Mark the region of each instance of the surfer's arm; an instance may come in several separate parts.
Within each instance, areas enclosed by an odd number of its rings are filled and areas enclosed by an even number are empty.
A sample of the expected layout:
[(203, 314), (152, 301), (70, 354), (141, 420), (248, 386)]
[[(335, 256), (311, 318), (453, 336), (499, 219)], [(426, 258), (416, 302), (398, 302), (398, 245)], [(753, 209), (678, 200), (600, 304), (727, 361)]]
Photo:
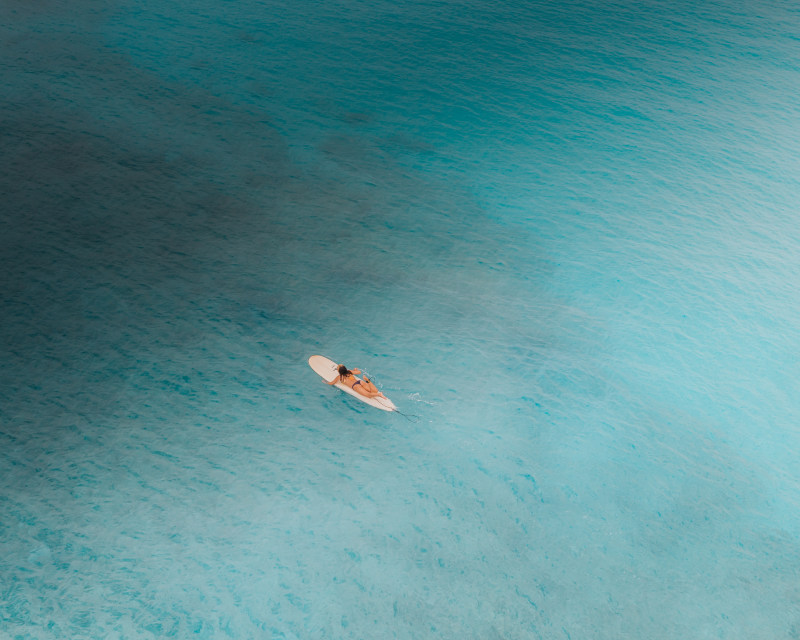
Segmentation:
[(362, 373), (360, 369), (356, 368), (354, 368), (353, 370), (352, 368), (352, 373), (355, 374), (360, 374)]
[(327, 385), (335, 385), (340, 380), (340, 376), (336, 376), (331, 382), (325, 381)]

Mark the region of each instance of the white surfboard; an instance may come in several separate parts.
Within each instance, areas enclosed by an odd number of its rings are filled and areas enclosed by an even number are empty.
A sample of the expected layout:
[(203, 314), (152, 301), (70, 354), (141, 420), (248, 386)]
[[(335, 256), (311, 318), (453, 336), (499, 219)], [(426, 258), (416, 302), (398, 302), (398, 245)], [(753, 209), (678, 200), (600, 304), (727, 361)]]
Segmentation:
[[(312, 369), (328, 383), (338, 376), (338, 364), (329, 359), (320, 355), (314, 355), (309, 358), (308, 362)], [(397, 407), (387, 398), (379, 397), (368, 397), (361, 394), (338, 381), (334, 386), (343, 391), (374, 407), (387, 411), (397, 411)]]

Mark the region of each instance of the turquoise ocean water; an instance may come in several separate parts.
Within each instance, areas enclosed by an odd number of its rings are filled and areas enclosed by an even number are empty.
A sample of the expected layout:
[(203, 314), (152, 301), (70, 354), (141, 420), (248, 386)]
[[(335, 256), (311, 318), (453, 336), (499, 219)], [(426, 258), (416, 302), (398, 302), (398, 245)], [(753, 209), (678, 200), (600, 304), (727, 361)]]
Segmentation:
[[(0, 304), (0, 638), (541, 639), (800, 639), (800, 293), (800, 177), (800, 13), (795, 3), (530, 1), (326, 2), (116, 0), (0, 2)], [(368, 371), (411, 420), (377, 411), (323, 384), (305, 362), (315, 352)]]

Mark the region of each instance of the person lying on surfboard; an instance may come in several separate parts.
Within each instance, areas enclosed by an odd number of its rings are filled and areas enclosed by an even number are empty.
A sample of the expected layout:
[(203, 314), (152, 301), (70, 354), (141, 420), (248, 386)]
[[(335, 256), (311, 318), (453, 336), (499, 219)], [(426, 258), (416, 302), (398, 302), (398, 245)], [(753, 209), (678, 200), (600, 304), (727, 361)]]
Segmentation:
[(386, 397), (365, 375), (363, 381), (354, 375), (363, 373), (357, 367), (350, 371), (344, 364), (338, 364), (338, 370), (339, 375), (330, 382), (327, 382), (328, 385), (335, 385), (338, 381), (349, 387), (360, 394), (367, 397)]

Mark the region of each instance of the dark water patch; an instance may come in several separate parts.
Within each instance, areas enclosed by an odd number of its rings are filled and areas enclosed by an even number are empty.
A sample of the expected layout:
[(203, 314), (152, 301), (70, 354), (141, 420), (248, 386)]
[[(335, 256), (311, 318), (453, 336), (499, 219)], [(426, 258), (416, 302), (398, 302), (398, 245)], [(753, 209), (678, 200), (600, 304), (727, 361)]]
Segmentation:
[[(45, 421), (56, 411), (111, 412), (132, 363), (159, 357), (160, 350), (193, 347), (204, 341), (203, 317), (197, 310), (204, 300), (229, 299), (229, 308), (245, 292), (231, 284), (231, 271), (263, 249), (265, 239), (279, 247), (281, 232), (275, 232), (282, 186), (287, 180), (285, 147), (264, 116), (197, 87), (160, 78), (131, 65), (128, 60), (111, 50), (90, 29), (80, 37), (23, 22), (14, 25), (22, 32), (3, 42), (2, 55), (8, 69), (0, 112), (0, 162), (5, 167), (0, 183), (4, 198), (0, 215), (0, 246), (3, 372), (0, 376), (5, 416), (15, 415), (14, 405), (31, 409), (46, 398), (60, 398), (58, 405), (41, 405), (39, 418)], [(78, 390), (95, 393), (109, 401), (106, 408), (83, 406)], [(261, 286), (269, 289), (270, 264), (257, 271)]]

